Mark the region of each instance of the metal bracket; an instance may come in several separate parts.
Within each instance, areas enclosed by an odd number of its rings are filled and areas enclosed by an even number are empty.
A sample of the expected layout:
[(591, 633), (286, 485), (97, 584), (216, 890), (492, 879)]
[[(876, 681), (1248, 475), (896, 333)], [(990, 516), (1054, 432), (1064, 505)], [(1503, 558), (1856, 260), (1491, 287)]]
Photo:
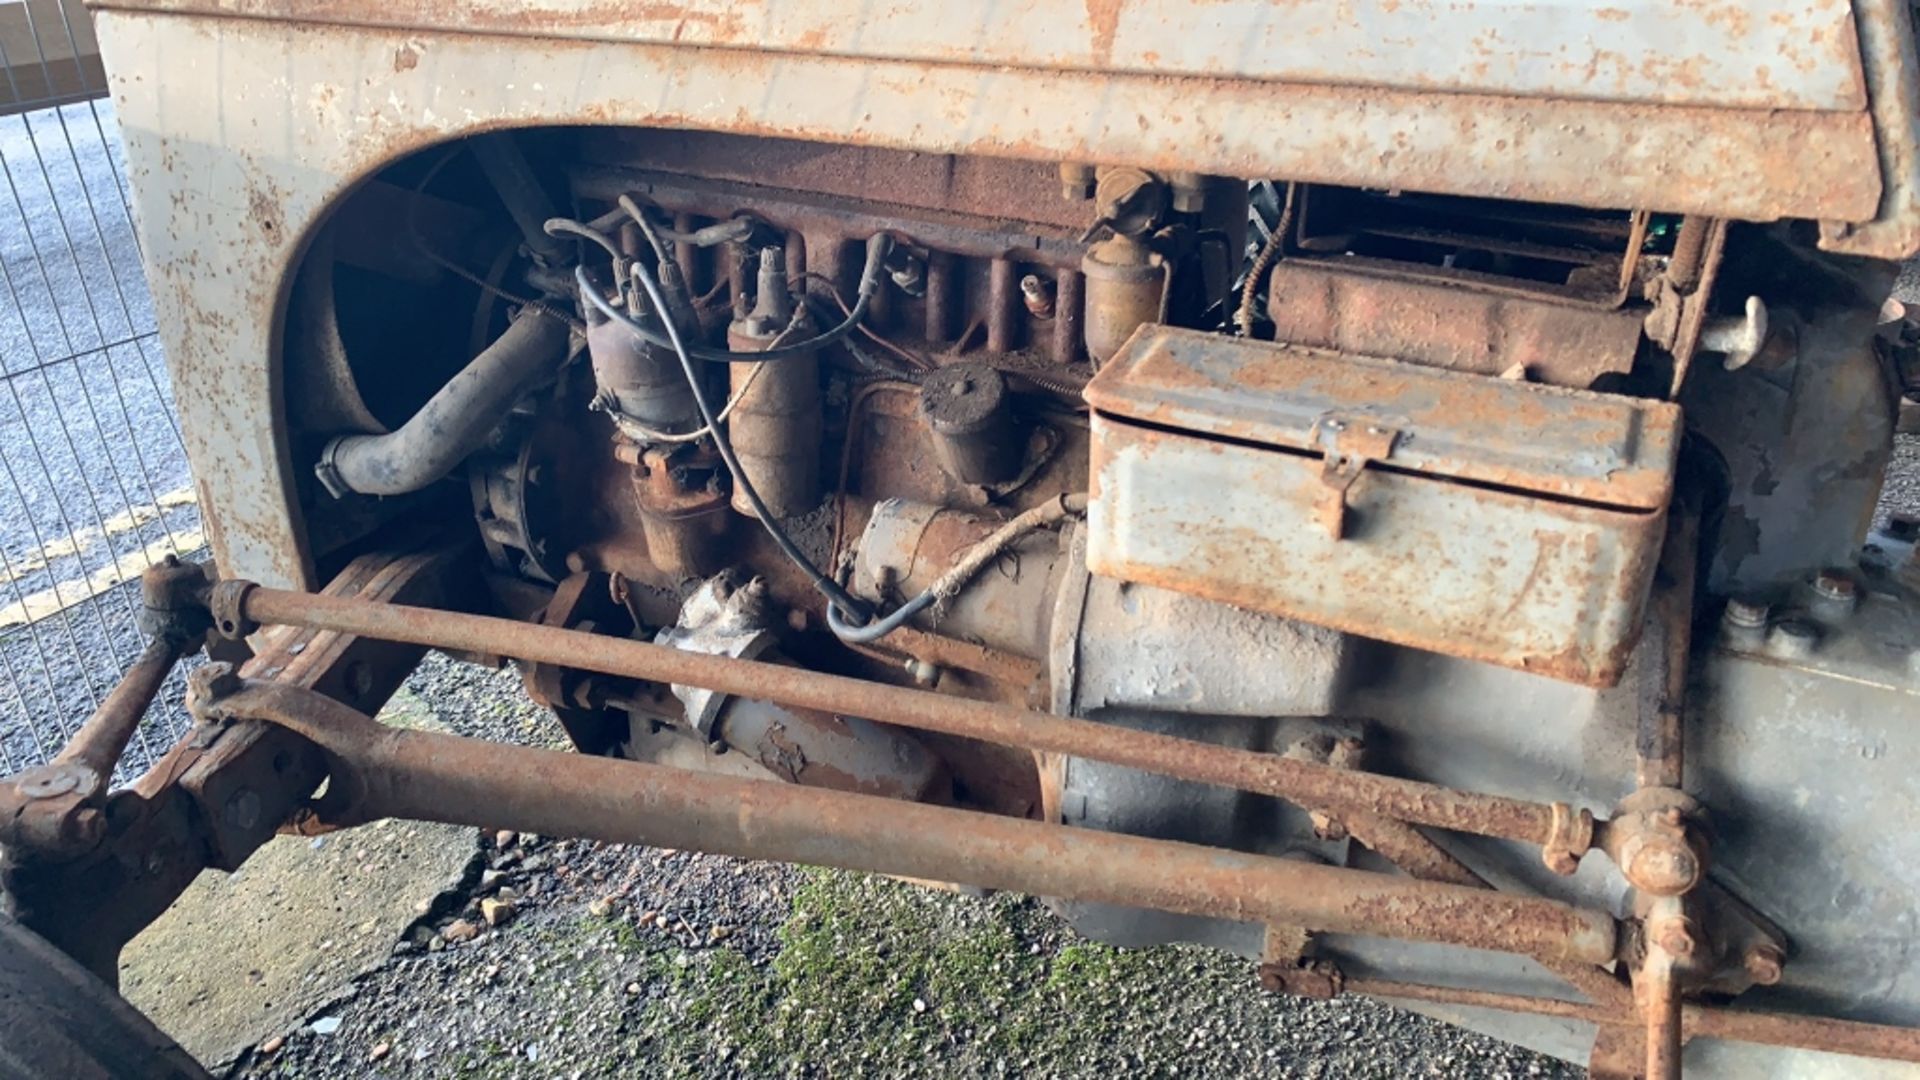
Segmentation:
[(1292, 963), (1280, 962), (1264, 962), (1258, 966), (1257, 973), (1261, 986), (1270, 992), (1288, 996), (1319, 1000), (1329, 1000), (1339, 997), (1344, 989), (1344, 973), (1330, 960), (1303, 959)]
[(1314, 425), (1313, 438), (1325, 454), (1321, 477), (1323, 488), (1317, 508), (1318, 518), (1333, 540), (1344, 539), (1349, 508), (1349, 491), (1368, 463), (1391, 457), (1401, 436), (1400, 430), (1373, 419), (1322, 416)]
[[(741, 659), (756, 659), (775, 645), (777, 640), (766, 628), (767, 586), (758, 576), (737, 588), (730, 572), (724, 571), (703, 583), (684, 603), (678, 624), (658, 631), (654, 643), (684, 650)], [(713, 689), (672, 683), (670, 692), (685, 705), (687, 726), (703, 738), (714, 741), (721, 710), (729, 696)]]
[(330, 440), (324, 445), (314, 466), (315, 475), (325, 490), (335, 499), (343, 499), (353, 493), (340, 474), (336, 461), (337, 452), (349, 436), (341, 436)]

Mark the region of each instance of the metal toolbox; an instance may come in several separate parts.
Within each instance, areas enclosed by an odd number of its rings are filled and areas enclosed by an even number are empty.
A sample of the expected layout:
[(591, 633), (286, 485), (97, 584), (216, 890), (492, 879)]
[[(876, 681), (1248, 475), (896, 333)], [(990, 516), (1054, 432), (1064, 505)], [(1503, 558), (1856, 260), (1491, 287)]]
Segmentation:
[(1636, 638), (1661, 543), (1681, 425), (1680, 410), (1672, 404), (1529, 384), (1368, 357), (1148, 325), (1102, 369), (1085, 391), (1093, 414), (1093, 484), (1087, 553), (1094, 574), (1160, 586), (1374, 638), (1592, 685), (1616, 683)]

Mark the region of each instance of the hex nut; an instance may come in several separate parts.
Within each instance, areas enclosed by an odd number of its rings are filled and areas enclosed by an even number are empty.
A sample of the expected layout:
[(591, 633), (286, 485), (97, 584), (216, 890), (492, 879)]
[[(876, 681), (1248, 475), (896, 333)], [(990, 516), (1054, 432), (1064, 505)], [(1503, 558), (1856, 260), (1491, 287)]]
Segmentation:
[(1656, 942), (1659, 947), (1675, 958), (1684, 959), (1692, 956), (1697, 947), (1697, 942), (1685, 919), (1681, 918), (1673, 918), (1665, 921), (1657, 933)]
[(1096, 179), (1095, 170), (1092, 165), (1068, 162), (1062, 162), (1059, 166), (1062, 198), (1071, 201), (1084, 201), (1092, 199), (1095, 193)]

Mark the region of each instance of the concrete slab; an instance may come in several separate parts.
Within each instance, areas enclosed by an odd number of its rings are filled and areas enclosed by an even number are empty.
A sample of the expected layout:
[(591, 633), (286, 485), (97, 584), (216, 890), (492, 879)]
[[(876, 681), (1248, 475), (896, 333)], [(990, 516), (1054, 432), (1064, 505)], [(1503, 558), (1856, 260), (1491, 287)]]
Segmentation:
[[(407, 822), (384, 822), (319, 838), (279, 837), (261, 849), (237, 873), (204, 872), (178, 903), (131, 944), (122, 958), (122, 993), (205, 1065), (216, 1070), (262, 1040), (300, 1025), (347, 989), (355, 978), (381, 965), (420, 914), (415, 906), (457, 886), (479, 855), (477, 830)], [(403, 691), (381, 718), (405, 726), (440, 727), (422, 704)]]

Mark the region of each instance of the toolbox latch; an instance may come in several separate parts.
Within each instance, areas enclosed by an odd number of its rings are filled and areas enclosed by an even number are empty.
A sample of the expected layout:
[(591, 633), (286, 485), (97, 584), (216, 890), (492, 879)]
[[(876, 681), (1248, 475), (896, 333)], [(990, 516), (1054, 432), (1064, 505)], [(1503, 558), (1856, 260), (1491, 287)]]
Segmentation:
[(1349, 507), (1348, 498), (1350, 490), (1368, 462), (1391, 458), (1402, 433), (1396, 428), (1373, 419), (1327, 415), (1316, 421), (1313, 431), (1314, 440), (1324, 453), (1321, 480), (1323, 487), (1317, 506), (1317, 516), (1333, 540), (1342, 540), (1345, 535)]

